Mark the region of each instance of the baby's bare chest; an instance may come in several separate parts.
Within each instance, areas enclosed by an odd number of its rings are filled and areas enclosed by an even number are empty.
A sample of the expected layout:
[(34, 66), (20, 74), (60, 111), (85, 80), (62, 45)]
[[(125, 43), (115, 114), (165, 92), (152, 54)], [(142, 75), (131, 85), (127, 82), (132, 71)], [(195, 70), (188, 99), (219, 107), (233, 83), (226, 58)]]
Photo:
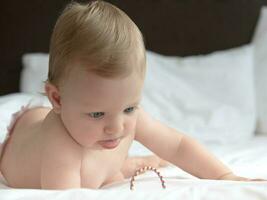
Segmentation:
[(82, 187), (95, 188), (97, 188), (101, 186), (104, 182), (112, 177), (118, 173), (119, 173), (128, 155), (129, 148), (132, 142), (132, 138), (128, 137), (130, 138), (125, 138), (117, 148), (113, 150), (109, 150), (97, 152), (86, 152), (84, 155), (82, 163), (81, 172), (81, 181)]

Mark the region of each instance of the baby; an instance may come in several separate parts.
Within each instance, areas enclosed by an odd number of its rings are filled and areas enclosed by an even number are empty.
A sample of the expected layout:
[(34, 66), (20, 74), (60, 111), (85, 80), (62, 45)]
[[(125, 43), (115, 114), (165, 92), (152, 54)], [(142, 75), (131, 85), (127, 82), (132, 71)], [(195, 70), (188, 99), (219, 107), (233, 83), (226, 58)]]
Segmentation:
[(48, 80), (45, 85), (46, 94), (52, 105), (52, 109), (40, 106), (33, 107), (29, 105), (17, 114), (15, 123), (11, 126), (8, 139), (2, 145), (0, 169), (9, 186), (23, 188), (64, 189), (71, 188), (100, 188), (104, 185), (130, 177), (138, 167), (149, 165), (159, 167), (165, 165), (164, 161), (155, 156), (145, 157), (127, 158), (128, 152), (133, 140), (137, 140), (163, 159), (200, 178), (228, 180), (250, 180), (233, 174), (230, 169), (218, 160), (192, 138), (166, 126), (148, 115), (140, 106), (141, 94), (145, 76), (146, 66), (145, 49), (141, 32), (130, 18), (122, 11), (109, 3), (102, 1), (93, 1), (86, 4), (81, 4), (73, 2), (67, 6), (57, 21), (51, 38)]

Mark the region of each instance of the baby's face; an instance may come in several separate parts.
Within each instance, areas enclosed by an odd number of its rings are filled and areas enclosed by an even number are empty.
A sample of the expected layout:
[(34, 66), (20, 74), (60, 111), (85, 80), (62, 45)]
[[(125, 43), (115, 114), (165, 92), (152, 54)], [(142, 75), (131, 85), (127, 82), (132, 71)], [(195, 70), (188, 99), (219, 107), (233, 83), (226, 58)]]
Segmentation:
[(134, 73), (125, 78), (107, 79), (85, 71), (81, 69), (75, 69), (70, 72), (69, 76), (60, 90), (61, 102), (61, 107), (60, 114), (63, 122), (66, 128), (75, 141), (86, 148), (99, 149), (112, 149), (119, 145), (121, 139), (130, 134), (133, 135), (135, 132), (135, 128), (138, 115), (138, 105), (140, 101), (143, 83), (138, 76)]

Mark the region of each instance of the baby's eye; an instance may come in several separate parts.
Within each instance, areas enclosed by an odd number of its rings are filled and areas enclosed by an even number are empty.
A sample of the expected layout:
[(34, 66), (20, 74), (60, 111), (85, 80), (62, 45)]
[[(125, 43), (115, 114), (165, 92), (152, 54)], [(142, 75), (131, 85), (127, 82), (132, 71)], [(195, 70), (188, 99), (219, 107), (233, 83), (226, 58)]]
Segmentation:
[(104, 114), (104, 112), (91, 112), (93, 113), (89, 113), (89, 116), (93, 118), (99, 118), (103, 116)]
[(135, 109), (135, 107), (131, 107), (127, 108), (123, 111), (126, 113), (130, 113), (134, 111)]

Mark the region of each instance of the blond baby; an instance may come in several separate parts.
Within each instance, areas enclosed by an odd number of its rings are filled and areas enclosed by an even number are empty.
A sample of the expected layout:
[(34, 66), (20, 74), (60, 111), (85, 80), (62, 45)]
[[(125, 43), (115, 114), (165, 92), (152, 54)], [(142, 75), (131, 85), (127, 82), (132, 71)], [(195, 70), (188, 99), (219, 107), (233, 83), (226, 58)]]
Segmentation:
[(46, 94), (52, 105), (52, 109), (40, 106), (33, 108), (29, 106), (17, 115), (16, 121), (9, 131), (7, 139), (1, 147), (0, 169), (9, 186), (21, 188), (63, 189), (74, 188), (100, 188), (105, 185), (122, 180), (131, 176), (138, 167), (148, 165), (161, 166), (164, 161), (155, 156), (132, 158), (126, 157), (133, 140), (137, 140), (163, 159), (200, 178), (211, 179), (240, 180), (250, 180), (233, 174), (230, 169), (218, 160), (193, 139), (165, 125), (150, 116), (139, 106), (146, 68), (146, 62), (145, 49), (141, 32), (130, 18), (122, 11), (109, 3), (102, 1), (93, 1), (86, 4), (72, 3), (67, 6), (57, 21), (51, 38), (50, 49), (49, 74), (45, 87)]

